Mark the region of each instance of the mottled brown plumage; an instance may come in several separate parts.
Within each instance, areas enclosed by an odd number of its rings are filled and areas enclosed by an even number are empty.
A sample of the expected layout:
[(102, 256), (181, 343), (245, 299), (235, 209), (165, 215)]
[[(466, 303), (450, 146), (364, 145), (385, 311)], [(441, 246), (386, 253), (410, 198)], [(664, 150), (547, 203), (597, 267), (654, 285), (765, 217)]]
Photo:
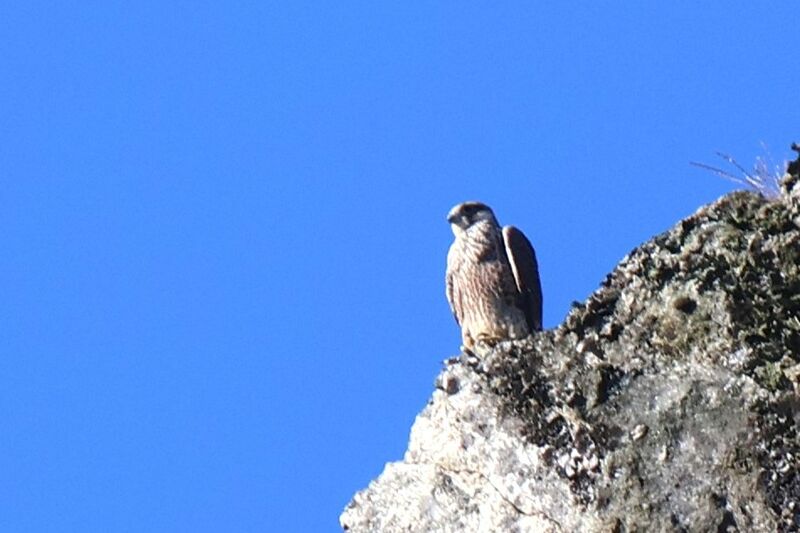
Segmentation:
[(455, 237), (447, 258), (446, 285), (447, 300), (462, 331), (463, 348), (470, 349), (478, 343), (493, 344), (501, 340), (524, 338), (532, 332), (541, 329), (542, 297), (535, 252), (524, 234), (512, 226), (500, 227), (491, 209), (480, 202), (465, 202), (454, 207), (447, 216)]

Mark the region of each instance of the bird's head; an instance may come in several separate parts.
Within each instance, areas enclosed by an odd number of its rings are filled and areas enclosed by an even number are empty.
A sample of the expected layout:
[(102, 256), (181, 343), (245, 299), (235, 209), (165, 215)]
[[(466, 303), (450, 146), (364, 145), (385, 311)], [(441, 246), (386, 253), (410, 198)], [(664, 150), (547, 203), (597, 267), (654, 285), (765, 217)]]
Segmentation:
[(485, 204), (475, 201), (469, 201), (457, 205), (451, 209), (447, 216), (447, 220), (451, 224), (454, 234), (458, 235), (479, 222), (488, 222), (497, 225), (497, 221), (492, 210)]

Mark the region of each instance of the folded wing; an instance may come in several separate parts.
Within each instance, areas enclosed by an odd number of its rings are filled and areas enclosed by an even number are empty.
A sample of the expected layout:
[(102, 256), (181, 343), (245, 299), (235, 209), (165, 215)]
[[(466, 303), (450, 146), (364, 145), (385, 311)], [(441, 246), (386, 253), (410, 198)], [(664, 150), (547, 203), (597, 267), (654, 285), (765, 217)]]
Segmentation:
[(521, 298), (521, 304), (531, 331), (537, 331), (542, 329), (542, 294), (537, 262), (534, 249), (523, 233), (513, 226), (505, 226), (502, 231), (505, 248)]

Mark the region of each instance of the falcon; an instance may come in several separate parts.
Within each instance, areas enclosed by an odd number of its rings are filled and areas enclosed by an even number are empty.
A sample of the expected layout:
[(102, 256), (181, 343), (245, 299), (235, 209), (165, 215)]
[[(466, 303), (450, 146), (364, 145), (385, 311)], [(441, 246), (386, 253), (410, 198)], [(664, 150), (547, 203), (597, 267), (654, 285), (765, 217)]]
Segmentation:
[(463, 349), (470, 350), (480, 343), (491, 346), (502, 340), (523, 338), (535, 331), (541, 330), (542, 296), (535, 251), (523, 232), (512, 226), (500, 227), (492, 210), (483, 203), (471, 201), (456, 205), (448, 214), (447, 218), (455, 237), (447, 256), (446, 295), (456, 321), (461, 326)]

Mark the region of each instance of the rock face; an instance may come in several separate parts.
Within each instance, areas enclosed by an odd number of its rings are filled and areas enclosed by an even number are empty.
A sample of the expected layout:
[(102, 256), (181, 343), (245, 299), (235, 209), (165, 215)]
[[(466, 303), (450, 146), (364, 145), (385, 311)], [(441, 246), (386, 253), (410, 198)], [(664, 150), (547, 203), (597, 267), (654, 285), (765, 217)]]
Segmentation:
[(382, 474), (352, 500), (339, 520), (347, 531), (622, 531), (800, 531), (800, 182), (794, 162), (777, 198), (768, 199), (751, 192), (735, 192), (708, 206), (630, 253), (586, 302), (575, 306), (560, 327), (447, 362), (429, 404), (417, 417), (403, 461), (388, 464)]

